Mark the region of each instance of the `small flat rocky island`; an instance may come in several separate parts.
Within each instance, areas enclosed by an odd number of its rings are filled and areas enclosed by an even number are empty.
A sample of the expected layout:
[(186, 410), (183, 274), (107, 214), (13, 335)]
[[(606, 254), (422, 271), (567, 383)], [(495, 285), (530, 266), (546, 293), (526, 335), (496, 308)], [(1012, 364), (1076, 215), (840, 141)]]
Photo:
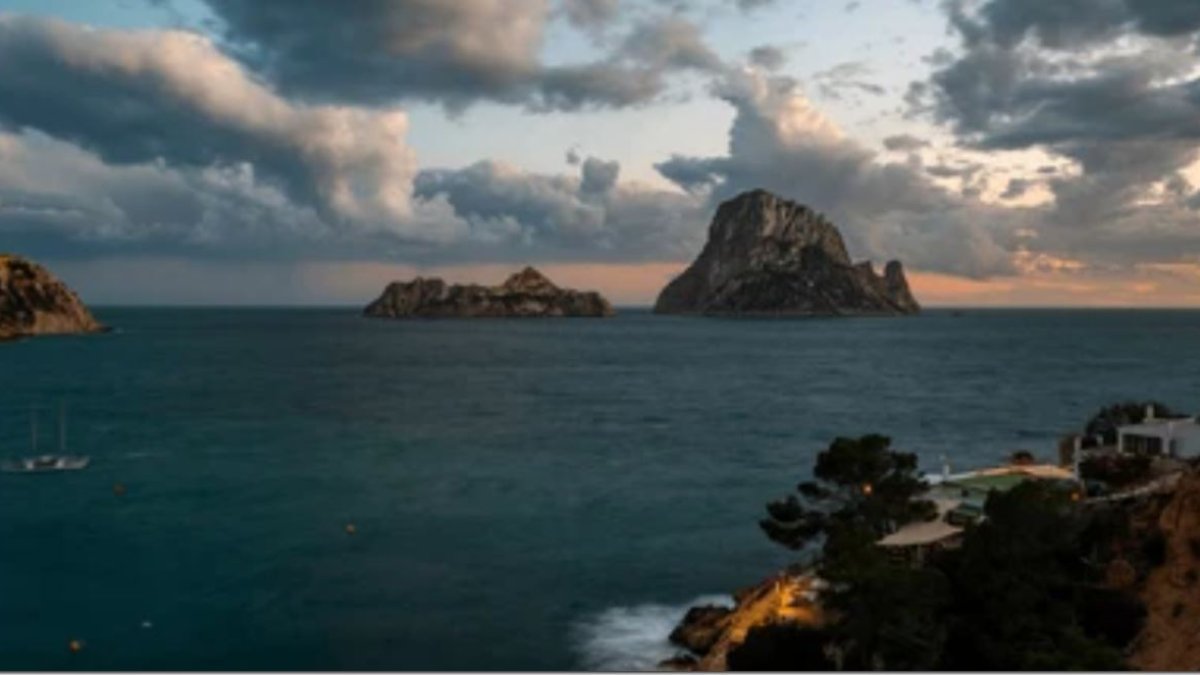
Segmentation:
[(764, 190), (752, 190), (720, 204), (711, 223), (707, 243), (692, 265), (663, 289), (653, 309), (658, 314), (835, 316), (842, 315), (900, 315), (917, 313), (921, 309), (910, 291), (900, 261), (888, 262), (881, 277), (869, 262), (852, 263), (839, 231), (824, 216), (803, 205), (782, 198)]
[(364, 315), (368, 317), (389, 318), (487, 318), (510, 317), (528, 318), (541, 317), (607, 317), (615, 315), (612, 305), (598, 293), (559, 288), (535, 268), (527, 267), (498, 286), (448, 284), (440, 278), (416, 278), (410, 282), (391, 282), (379, 297), (365, 308)]
[(92, 315), (75, 293), (42, 266), (18, 256), (0, 253), (0, 341), (9, 340), (30, 336), (53, 334), (72, 334), (100, 332), (106, 330)]

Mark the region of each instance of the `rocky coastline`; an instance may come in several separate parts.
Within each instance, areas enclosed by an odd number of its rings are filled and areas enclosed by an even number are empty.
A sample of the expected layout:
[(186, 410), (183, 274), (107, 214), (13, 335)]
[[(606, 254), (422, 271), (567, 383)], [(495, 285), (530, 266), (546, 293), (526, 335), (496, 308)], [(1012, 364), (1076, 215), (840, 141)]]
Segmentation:
[(660, 667), (668, 670), (709, 672), (730, 670), (729, 654), (742, 644), (751, 630), (765, 625), (786, 623), (811, 627), (820, 625), (824, 619), (820, 607), (816, 601), (819, 582), (810, 570), (797, 568), (782, 571), (754, 585), (733, 594), (735, 603), (732, 608), (715, 605), (704, 605), (690, 608), (669, 636), (668, 640), (682, 651), (661, 663)]
[(0, 342), (39, 335), (96, 333), (106, 330), (95, 318), (75, 293), (41, 265), (16, 255), (0, 254)]
[(380, 296), (364, 309), (364, 316), (378, 318), (466, 318), (611, 317), (616, 313), (610, 303), (599, 293), (560, 288), (533, 267), (526, 267), (497, 286), (448, 284), (440, 278), (419, 278), (406, 282), (393, 282), (386, 287)]
[[(1113, 456), (1104, 445), (1088, 452), (1075, 447), (1084, 459), (1068, 482), (1053, 477), (1069, 469), (1028, 463), (1033, 459), (1015, 456), (1008, 465), (954, 477), (951, 492), (983, 475), (1045, 475), (1045, 479), (1025, 478), (1017, 487), (991, 488), (981, 516), (945, 545), (920, 543), (925, 555), (914, 555), (890, 535), (862, 548), (841, 543), (806, 567), (794, 566), (734, 595), (734, 607), (707, 605), (688, 608), (668, 638), (679, 651), (658, 666), (676, 671), (766, 670), (943, 670), (1071, 670), (1200, 671), (1200, 458)], [(805, 517), (794, 501), (770, 503), (774, 524)], [(852, 495), (859, 490), (865, 514), (881, 508), (870, 491), (850, 485)], [(1138, 409), (1140, 404), (1105, 408), (1087, 425), (1091, 429), (1117, 409)], [(947, 493), (929, 485), (913, 499), (944, 499)], [(855, 471), (829, 454), (822, 471)], [(781, 544), (791, 535), (763, 524), (764, 531)], [(910, 534), (934, 532), (919, 517)], [(826, 488), (802, 483), (798, 491), (816, 494)], [(1126, 466), (1093, 463), (1097, 454)]]

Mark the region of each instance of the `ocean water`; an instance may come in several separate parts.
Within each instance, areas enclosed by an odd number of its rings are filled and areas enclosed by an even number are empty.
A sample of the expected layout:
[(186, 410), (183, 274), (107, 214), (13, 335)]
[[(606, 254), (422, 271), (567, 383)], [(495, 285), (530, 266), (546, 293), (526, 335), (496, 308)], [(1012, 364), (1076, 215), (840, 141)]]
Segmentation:
[(0, 667), (27, 669), (550, 669), (640, 667), (672, 653), (663, 637), (690, 602), (755, 582), (789, 560), (756, 529), (763, 504), (806, 476), (813, 457), (833, 436), (883, 431), (935, 470), (943, 453), (957, 470), (993, 463), (1020, 447), (1051, 458), (1057, 436), (1078, 427), (1098, 406), (1124, 398), (1156, 397), (1189, 411), (1200, 407), (1200, 313), (1173, 311), (935, 311), (904, 319), (728, 320), (655, 317), (632, 309), (611, 320), (372, 321), (348, 310), (100, 309), (96, 314), (118, 330), (106, 335), (41, 339), (0, 345), (0, 456), (28, 454), (30, 407), (39, 407), (43, 447), (54, 447), (57, 403), (67, 405), (68, 450), (93, 457), (86, 471), (49, 475), (0, 475)]

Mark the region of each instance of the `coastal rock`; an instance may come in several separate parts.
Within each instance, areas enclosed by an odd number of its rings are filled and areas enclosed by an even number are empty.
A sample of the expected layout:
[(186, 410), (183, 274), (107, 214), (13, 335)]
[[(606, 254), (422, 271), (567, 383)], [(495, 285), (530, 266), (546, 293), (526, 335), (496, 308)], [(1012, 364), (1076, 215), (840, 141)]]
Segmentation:
[(683, 672), (696, 670), (698, 666), (698, 660), (694, 656), (687, 654), (678, 654), (670, 658), (664, 660), (658, 664), (661, 669), (669, 671), (679, 671)]
[(1129, 663), (1134, 669), (1154, 671), (1195, 671), (1200, 669), (1200, 472), (1192, 470), (1182, 476), (1156, 521), (1157, 529), (1161, 536), (1163, 560), (1147, 577), (1140, 594), (1147, 611), (1145, 626), (1134, 644)]
[(728, 608), (714, 605), (692, 607), (688, 610), (681, 622), (669, 635), (669, 639), (672, 643), (685, 648), (697, 654), (706, 654), (717, 642), (725, 629), (732, 611)]
[[(669, 670), (714, 672), (728, 669), (727, 656), (742, 643), (751, 629), (768, 624), (792, 624), (809, 627), (823, 625), (824, 617), (816, 598), (816, 591), (819, 584), (810, 572), (782, 572), (734, 595), (736, 605), (731, 609), (709, 605), (691, 608), (670, 635), (671, 642), (689, 650), (691, 654), (677, 655), (660, 663), (660, 667)], [(695, 656), (694, 662), (686, 656)]]
[(829, 316), (836, 315), (897, 315), (918, 313), (920, 308), (909, 287), (900, 261), (889, 261), (880, 277), (869, 262), (852, 263), (839, 231), (825, 217), (807, 207), (760, 189), (743, 193), (719, 206), (710, 226), (707, 244), (692, 265), (663, 289), (653, 311), (664, 314)]
[(4, 340), (36, 335), (90, 333), (104, 330), (74, 292), (41, 265), (15, 255), (0, 254), (0, 340)]
[(498, 286), (466, 285), (449, 285), (440, 278), (417, 278), (408, 282), (393, 282), (386, 287), (381, 296), (365, 308), (364, 315), (370, 317), (394, 318), (415, 317), (431, 318), (528, 317), (607, 317), (615, 314), (609, 302), (596, 292), (585, 292), (560, 288), (533, 267), (527, 267)]

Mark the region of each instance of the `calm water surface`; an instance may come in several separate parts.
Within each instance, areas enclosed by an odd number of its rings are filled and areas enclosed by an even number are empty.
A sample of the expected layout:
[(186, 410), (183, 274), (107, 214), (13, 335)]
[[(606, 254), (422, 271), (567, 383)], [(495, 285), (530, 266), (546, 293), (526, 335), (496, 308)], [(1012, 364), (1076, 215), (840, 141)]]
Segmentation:
[[(663, 318), (631, 310), (612, 320), (383, 322), (360, 319), (354, 310), (100, 309), (99, 317), (119, 330), (108, 335), (43, 339), (0, 345), (0, 456), (28, 454), (30, 406), (41, 406), (42, 446), (53, 446), (57, 402), (68, 405), (68, 450), (93, 457), (87, 471), (53, 475), (0, 475), (0, 667), (31, 669), (523, 669), (637, 666), (669, 653), (662, 633), (691, 599), (744, 586), (788, 560), (756, 530), (762, 504), (803, 478), (815, 454), (835, 435), (884, 431), (935, 469), (943, 453), (960, 469), (991, 463), (1022, 447), (1050, 457), (1055, 439), (1104, 403), (1130, 397), (1156, 397), (1190, 411), (1198, 407), (1200, 313), (1151, 311), (934, 311), (909, 319), (746, 321)], [(79, 655), (66, 650), (72, 637), (86, 642)]]

